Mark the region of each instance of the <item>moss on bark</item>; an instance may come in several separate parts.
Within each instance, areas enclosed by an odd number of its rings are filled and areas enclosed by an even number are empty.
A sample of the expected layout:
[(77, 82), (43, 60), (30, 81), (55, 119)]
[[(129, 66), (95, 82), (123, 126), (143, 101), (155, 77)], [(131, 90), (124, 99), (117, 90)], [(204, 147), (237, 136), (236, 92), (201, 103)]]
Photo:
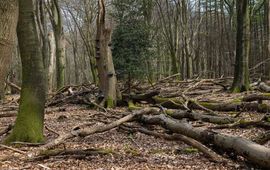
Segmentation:
[(16, 120), (15, 125), (10, 135), (5, 139), (4, 143), (9, 144), (16, 141), (25, 142), (36, 143), (40, 143), (44, 141), (43, 132), (43, 115), (40, 113), (43, 113), (43, 108), (38, 101), (38, 99), (33, 95), (31, 90), (24, 90), (22, 93), (22, 97), (18, 115)]

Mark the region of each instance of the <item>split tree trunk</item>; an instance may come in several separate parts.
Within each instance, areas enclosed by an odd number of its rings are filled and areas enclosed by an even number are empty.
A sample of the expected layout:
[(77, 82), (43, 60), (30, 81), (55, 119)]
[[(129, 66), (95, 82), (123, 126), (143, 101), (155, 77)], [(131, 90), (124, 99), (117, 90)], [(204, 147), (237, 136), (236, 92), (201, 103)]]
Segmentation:
[(4, 97), (5, 87), (5, 82), (9, 68), (10, 63), (11, 64), (13, 49), (17, 48), (16, 47), (16, 29), (18, 17), (18, 4), (17, 0), (2, 0), (4, 1), (0, 1), (0, 99), (1, 101)]
[(33, 0), (19, 0), (19, 12), (18, 35), (19, 45), (21, 54), (22, 66), (22, 87), (19, 110), (15, 125), (13, 129), (11, 134), (6, 138), (5, 142), (10, 143), (15, 141), (26, 142), (39, 143), (43, 141), (43, 128), (44, 116), (45, 94), (46, 89), (45, 82), (45, 75), (42, 54), (39, 41), (37, 27), (34, 12), (35, 8)]
[(98, 73), (99, 83), (99, 87), (101, 91), (105, 98), (104, 97), (105, 104), (109, 107), (114, 107), (116, 104), (116, 81), (117, 83), (113, 62), (111, 48), (111, 30), (110, 28), (106, 28), (105, 21), (105, 16), (106, 14), (104, 0), (99, 0), (98, 3), (99, 11), (98, 9), (97, 25), (96, 46), (96, 57)]

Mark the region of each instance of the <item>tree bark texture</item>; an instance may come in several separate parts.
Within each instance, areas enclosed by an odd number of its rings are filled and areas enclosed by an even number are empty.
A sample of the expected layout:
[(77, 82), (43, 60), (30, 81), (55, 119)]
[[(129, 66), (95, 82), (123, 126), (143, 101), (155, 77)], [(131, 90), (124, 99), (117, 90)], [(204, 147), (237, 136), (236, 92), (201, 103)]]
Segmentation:
[(270, 149), (264, 146), (255, 143), (243, 138), (239, 137), (231, 136), (224, 134), (219, 134), (219, 133), (202, 128), (195, 128), (190, 124), (182, 122), (172, 118), (167, 117), (164, 115), (157, 115), (153, 116), (142, 116), (141, 121), (148, 124), (148, 123), (153, 124), (158, 124), (162, 126), (167, 129), (171, 130), (172, 132), (179, 133), (192, 138), (206, 144), (212, 144), (217, 147), (221, 148), (225, 151), (229, 152), (229, 153), (233, 152), (244, 157), (249, 161), (262, 167), (266, 168), (270, 168)]
[(99, 83), (99, 87), (101, 91), (105, 98), (105, 102), (108, 108), (109, 107), (114, 107), (116, 104), (116, 77), (112, 56), (111, 47), (111, 30), (110, 28), (106, 28), (105, 21), (105, 16), (106, 14), (104, 0), (99, 0), (98, 2), (99, 12), (98, 10), (97, 25), (96, 46), (96, 60), (98, 73)]
[(238, 0), (237, 3), (237, 26), (236, 51), (235, 68), (234, 75), (234, 79), (231, 90), (233, 92), (237, 92), (246, 91), (250, 89), (249, 70), (249, 63), (248, 63), (250, 52), (250, 26), (249, 5), (249, 1), (245, 0)]
[(16, 44), (16, 29), (18, 17), (18, 4), (17, 0), (6, 0), (4, 1), (0, 1), (0, 99), (1, 101), (4, 97), (5, 89), (5, 82), (12, 59), (12, 54)]
[(15, 141), (26, 142), (39, 143), (43, 141), (43, 126), (44, 116), (45, 94), (46, 89), (45, 80), (45, 75), (42, 55), (40, 42), (38, 37), (38, 33), (35, 14), (34, 13), (35, 6), (33, 0), (19, 0), (19, 14), (18, 33), (18, 37), (21, 56), (22, 66), (22, 86), (20, 102), (18, 115), (16, 120), (15, 125), (10, 135), (6, 138), (5, 142), (10, 143)]

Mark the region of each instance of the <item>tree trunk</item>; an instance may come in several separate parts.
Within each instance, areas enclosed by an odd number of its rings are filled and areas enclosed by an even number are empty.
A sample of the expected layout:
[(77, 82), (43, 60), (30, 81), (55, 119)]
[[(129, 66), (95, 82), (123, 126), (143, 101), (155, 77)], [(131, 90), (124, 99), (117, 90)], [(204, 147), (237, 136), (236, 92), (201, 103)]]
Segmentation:
[(6, 138), (5, 142), (10, 143), (15, 141), (26, 142), (38, 143), (43, 141), (43, 128), (44, 116), (45, 94), (46, 89), (45, 82), (45, 77), (43, 61), (38, 35), (37, 27), (35, 19), (36, 18), (33, 14), (35, 8), (33, 0), (19, 0), (19, 14), (18, 33), (18, 37), (21, 55), (22, 65), (22, 87), (19, 110), (15, 125), (13, 129), (11, 134)]
[(18, 7), (17, 0), (6, 0), (4, 1), (0, 1), (0, 99), (1, 101), (4, 97), (5, 89), (5, 82), (8, 71), (9, 65), (11, 64), (13, 49), (16, 48), (16, 40), (15, 42), (16, 34), (16, 28), (18, 16)]
[(234, 79), (231, 90), (233, 92), (239, 92), (246, 91), (250, 89), (249, 70), (249, 66), (248, 62), (250, 53), (250, 28), (249, 7), (249, 1), (243, 0), (238, 0), (237, 3), (237, 7), (238, 11), (237, 16), (237, 35), (236, 42), (237, 40), (236, 49), (236, 57), (234, 73)]
[(53, 0), (52, 11), (53, 17), (55, 17), (51, 19), (52, 21), (53, 29), (55, 38), (56, 52), (56, 69), (57, 85), (57, 89), (59, 89), (64, 86), (65, 80), (65, 39), (63, 30), (63, 26), (62, 19), (61, 10), (58, 3), (58, 0)]
[(54, 87), (55, 87), (53, 81), (54, 83), (54, 79), (55, 63), (55, 47), (56, 49), (55, 44), (54, 35), (51, 31), (48, 36), (49, 42), (49, 54), (50, 52), (49, 58), (48, 75), (48, 91), (51, 92), (53, 91)]
[(97, 26), (96, 47), (96, 56), (98, 72), (99, 80), (99, 87), (105, 98), (105, 104), (109, 107), (114, 107), (116, 104), (116, 76), (113, 63), (112, 56), (111, 47), (110, 49), (111, 43), (111, 29), (105, 28), (105, 7), (104, 0), (100, 0), (98, 1), (99, 9), (97, 21)]

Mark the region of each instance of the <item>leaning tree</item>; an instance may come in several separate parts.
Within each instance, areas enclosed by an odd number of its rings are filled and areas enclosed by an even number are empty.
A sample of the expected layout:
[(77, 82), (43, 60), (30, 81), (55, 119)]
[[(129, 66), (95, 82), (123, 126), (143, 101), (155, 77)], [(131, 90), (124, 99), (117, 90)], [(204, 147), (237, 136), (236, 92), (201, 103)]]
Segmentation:
[(13, 129), (11, 133), (5, 140), (6, 143), (10, 143), (14, 141), (26, 142), (30, 142), (35, 143), (42, 142), (44, 138), (43, 135), (44, 110), (45, 100), (45, 93), (46, 89), (45, 80), (43, 61), (38, 34), (36, 18), (34, 14), (35, 6), (33, 0), (19, 0), (19, 19), (17, 32), (20, 50), (22, 65), (22, 86), (20, 102), (18, 115)]

